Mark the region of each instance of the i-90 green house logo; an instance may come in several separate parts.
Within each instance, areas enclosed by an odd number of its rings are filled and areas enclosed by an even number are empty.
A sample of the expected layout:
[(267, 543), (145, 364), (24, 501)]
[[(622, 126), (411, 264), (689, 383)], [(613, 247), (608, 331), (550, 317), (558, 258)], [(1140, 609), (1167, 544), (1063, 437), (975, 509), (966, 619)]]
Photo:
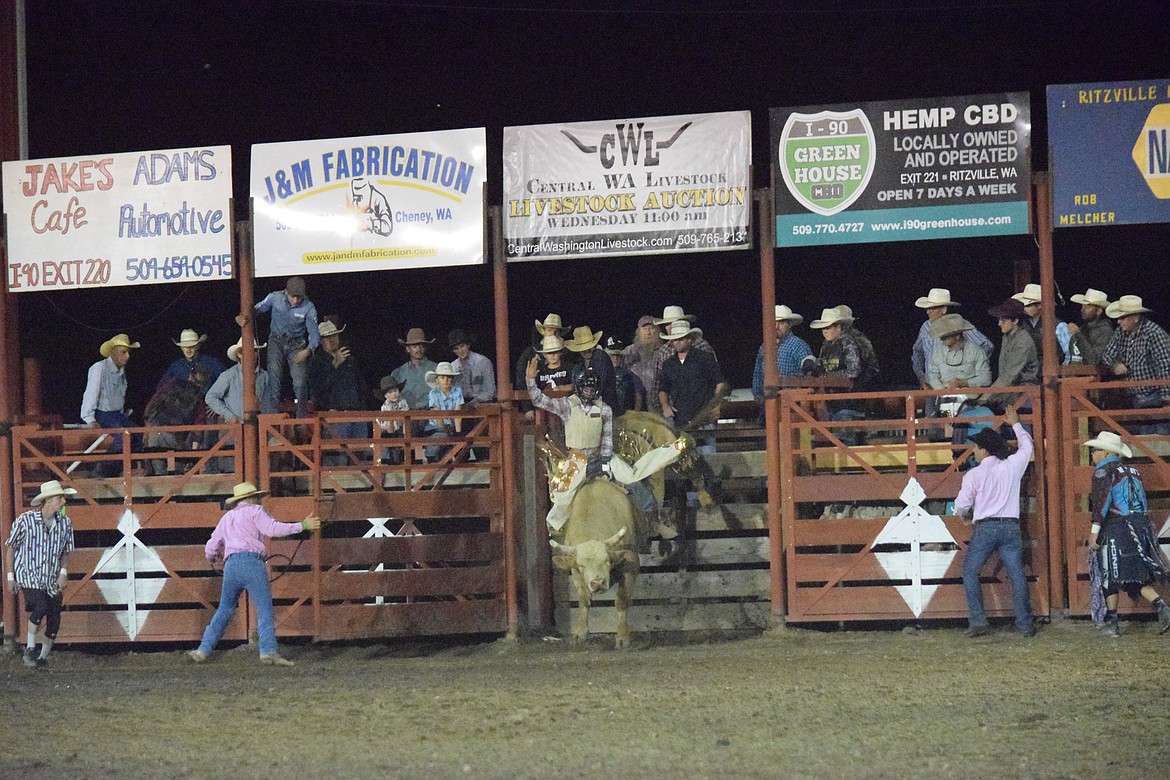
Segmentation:
[(875, 142), (873, 130), (868, 119), (860, 108), (847, 112), (825, 111), (812, 114), (791, 113), (786, 122), (779, 143), (778, 157), (785, 185), (794, 198), (812, 212), (826, 216), (845, 210), (859, 198), (869, 183), (875, 164)]

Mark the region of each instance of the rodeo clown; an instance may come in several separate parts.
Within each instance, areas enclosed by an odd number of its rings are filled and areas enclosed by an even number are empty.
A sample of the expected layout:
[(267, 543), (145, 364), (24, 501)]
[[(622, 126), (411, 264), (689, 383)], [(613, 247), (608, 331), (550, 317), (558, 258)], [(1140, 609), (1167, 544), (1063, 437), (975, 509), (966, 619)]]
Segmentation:
[(526, 385), (531, 401), (536, 407), (557, 415), (564, 423), (566, 446), (570, 452), (562, 467), (549, 472), (551, 507), (546, 520), (552, 534), (559, 534), (569, 515), (569, 507), (576, 490), (589, 478), (608, 476), (627, 487), (635, 504), (648, 520), (654, 517), (658, 507), (654, 495), (640, 480), (667, 467), (681, 456), (684, 446), (681, 438), (670, 444), (651, 449), (632, 466), (614, 454), (613, 413), (612, 408), (601, 400), (601, 380), (593, 370), (585, 370), (573, 382), (574, 393), (569, 397), (549, 398), (537, 385), (538, 359), (533, 357), (526, 367)]

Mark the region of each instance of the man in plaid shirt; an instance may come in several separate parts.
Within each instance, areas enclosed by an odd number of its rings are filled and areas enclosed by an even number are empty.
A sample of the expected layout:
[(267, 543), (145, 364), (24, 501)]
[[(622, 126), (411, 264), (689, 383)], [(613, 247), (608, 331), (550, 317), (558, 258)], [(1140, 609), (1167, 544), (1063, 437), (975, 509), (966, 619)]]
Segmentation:
[[(1165, 330), (1144, 316), (1151, 310), (1143, 306), (1141, 297), (1134, 295), (1123, 295), (1118, 301), (1108, 304), (1106, 315), (1117, 320), (1118, 327), (1114, 332), (1101, 358), (1101, 363), (1111, 369), (1114, 375), (1127, 381), (1170, 379), (1170, 337)], [(1170, 386), (1147, 388), (1132, 388), (1128, 390), (1136, 406), (1149, 407), (1159, 396), (1164, 406), (1170, 399)]]
[[(775, 331), (777, 343), (776, 356), (779, 376), (797, 377), (802, 375), (801, 364), (804, 358), (812, 355), (811, 347), (805, 341), (792, 333), (792, 328), (804, 321), (803, 316), (793, 312), (787, 305), (775, 305)], [(752, 393), (757, 403), (762, 402), (764, 395), (764, 354), (762, 345), (758, 351), (753, 372)]]

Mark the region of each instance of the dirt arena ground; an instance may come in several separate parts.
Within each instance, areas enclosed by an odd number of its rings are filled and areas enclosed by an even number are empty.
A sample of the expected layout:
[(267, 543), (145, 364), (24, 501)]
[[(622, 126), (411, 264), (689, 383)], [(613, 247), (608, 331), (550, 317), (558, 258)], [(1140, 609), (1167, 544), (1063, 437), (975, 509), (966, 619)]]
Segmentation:
[(579, 649), (548, 641), (286, 647), (298, 664), (292, 670), (261, 667), (247, 646), (219, 652), (205, 665), (193, 666), (180, 651), (105, 655), (63, 649), (44, 670), (28, 671), (14, 654), (0, 656), (0, 777), (32, 778), (376, 777), (603, 778), (805, 777), (810, 778), (1158, 778), (1170, 774), (1170, 635), (1159, 636), (1153, 623), (1128, 624), (1117, 641), (1099, 637), (1087, 622), (1063, 621), (1045, 628), (1030, 642), (1005, 627), (989, 637), (966, 641), (957, 628), (822, 632), (784, 627), (746, 638), (697, 640), (637, 637), (631, 651), (616, 653), (602, 637)]

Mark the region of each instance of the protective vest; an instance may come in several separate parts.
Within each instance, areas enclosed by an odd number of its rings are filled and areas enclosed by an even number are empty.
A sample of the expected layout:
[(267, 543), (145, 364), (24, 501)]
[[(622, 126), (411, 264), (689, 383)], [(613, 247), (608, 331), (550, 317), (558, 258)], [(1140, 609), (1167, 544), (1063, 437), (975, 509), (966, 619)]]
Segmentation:
[(594, 449), (600, 447), (603, 429), (602, 408), (600, 404), (592, 405), (586, 409), (577, 396), (573, 395), (569, 399), (570, 411), (565, 423), (565, 434), (566, 446), (572, 449)]

